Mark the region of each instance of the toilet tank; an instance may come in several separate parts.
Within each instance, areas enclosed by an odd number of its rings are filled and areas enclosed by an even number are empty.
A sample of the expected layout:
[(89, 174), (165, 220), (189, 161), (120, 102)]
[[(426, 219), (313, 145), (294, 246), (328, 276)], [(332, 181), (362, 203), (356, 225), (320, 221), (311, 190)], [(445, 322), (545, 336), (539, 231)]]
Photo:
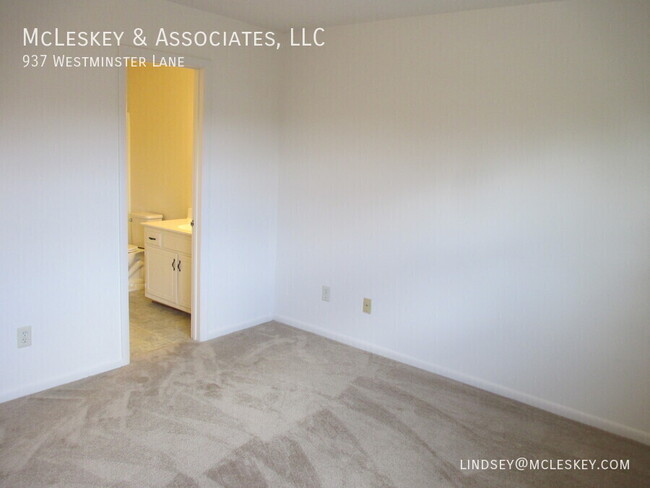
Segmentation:
[(163, 219), (163, 215), (161, 214), (144, 212), (146, 213), (133, 213), (129, 214), (129, 243), (140, 247), (144, 247), (144, 229), (142, 223), (153, 221), (159, 221)]

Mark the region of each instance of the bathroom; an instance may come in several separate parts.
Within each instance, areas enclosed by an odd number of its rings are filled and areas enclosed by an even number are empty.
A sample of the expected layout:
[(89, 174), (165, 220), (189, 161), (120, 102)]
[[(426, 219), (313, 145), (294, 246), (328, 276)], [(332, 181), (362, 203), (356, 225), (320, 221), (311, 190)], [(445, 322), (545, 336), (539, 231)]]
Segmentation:
[(196, 71), (188, 68), (155, 67), (149, 64), (143, 67), (131, 67), (127, 69), (127, 171), (129, 244), (128, 254), (129, 283), (130, 337), (132, 357), (191, 340), (192, 236), (193, 166), (196, 123)]

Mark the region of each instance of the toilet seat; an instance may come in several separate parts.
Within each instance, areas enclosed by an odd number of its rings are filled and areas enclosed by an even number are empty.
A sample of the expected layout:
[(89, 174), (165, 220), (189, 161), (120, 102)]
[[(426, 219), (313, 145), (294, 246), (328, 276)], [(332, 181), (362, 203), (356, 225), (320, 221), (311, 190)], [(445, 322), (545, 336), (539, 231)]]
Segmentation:
[(128, 252), (129, 254), (134, 253), (141, 251), (142, 251), (138, 246), (131, 244), (129, 244), (128, 247)]

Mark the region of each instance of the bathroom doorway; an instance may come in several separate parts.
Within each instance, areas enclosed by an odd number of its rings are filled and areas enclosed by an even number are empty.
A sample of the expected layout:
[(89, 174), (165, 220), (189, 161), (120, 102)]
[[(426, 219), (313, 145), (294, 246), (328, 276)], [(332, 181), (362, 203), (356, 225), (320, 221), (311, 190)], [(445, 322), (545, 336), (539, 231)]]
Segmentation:
[(125, 68), (123, 81), (125, 125), (124, 133), (126, 160), (126, 201), (124, 217), (127, 221), (128, 259), (125, 265), (128, 285), (123, 302), (128, 313), (123, 313), (123, 354), (125, 361), (198, 338), (198, 256), (199, 242), (198, 223), (200, 212), (199, 198), (201, 157), (202, 91), (203, 69), (160, 67), (148, 63), (142, 66)]

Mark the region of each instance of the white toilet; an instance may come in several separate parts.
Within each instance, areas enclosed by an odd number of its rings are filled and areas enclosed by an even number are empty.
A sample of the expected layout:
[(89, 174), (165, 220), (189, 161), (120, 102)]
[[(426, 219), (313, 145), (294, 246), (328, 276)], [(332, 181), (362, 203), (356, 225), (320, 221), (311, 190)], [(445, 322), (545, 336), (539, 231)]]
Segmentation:
[(144, 229), (141, 224), (145, 222), (155, 221), (159, 221), (163, 219), (162, 214), (150, 213), (131, 213), (129, 216), (129, 235), (128, 256), (129, 278), (129, 291), (134, 291), (144, 289)]

